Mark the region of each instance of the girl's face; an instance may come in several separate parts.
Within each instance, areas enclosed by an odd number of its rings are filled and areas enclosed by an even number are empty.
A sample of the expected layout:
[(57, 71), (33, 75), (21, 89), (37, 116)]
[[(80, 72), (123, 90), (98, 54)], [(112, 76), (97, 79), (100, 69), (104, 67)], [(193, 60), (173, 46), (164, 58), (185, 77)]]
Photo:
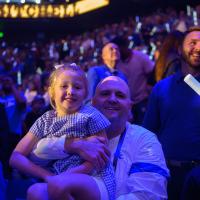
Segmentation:
[(86, 83), (83, 77), (76, 72), (70, 70), (66, 70), (59, 74), (56, 78), (53, 91), (53, 98), (55, 102), (56, 109), (58, 116), (63, 116), (67, 114), (71, 114), (77, 112), (80, 108), (83, 102), (83, 101), (86, 97)]

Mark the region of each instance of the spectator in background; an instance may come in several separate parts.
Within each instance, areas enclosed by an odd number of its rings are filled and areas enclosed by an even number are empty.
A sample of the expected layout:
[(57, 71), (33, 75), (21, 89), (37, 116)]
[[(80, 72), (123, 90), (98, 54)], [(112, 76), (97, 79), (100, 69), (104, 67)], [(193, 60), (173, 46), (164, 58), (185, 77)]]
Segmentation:
[(174, 29), (181, 32), (185, 32), (188, 28), (188, 19), (186, 13), (184, 11), (180, 11), (179, 16), (175, 21), (174, 24)]
[(169, 33), (164, 40), (164, 41), (159, 51), (159, 55), (155, 65), (155, 81), (157, 82), (162, 79), (168, 76), (173, 74), (179, 70), (181, 66), (181, 59), (179, 55), (179, 51), (183, 38), (183, 33), (182, 33), (178, 31), (174, 31), (174, 32)]
[(45, 108), (46, 108), (45, 106), (45, 102), (44, 98), (40, 95), (36, 95), (31, 103), (31, 110), (27, 113), (23, 123), (24, 131), (22, 132), (27, 133), (28, 131), (37, 119), (46, 111)]
[(6, 162), (8, 162), (8, 160), (14, 148), (19, 141), (20, 138), (22, 134), (22, 125), (25, 113), (26, 113), (26, 100), (22, 93), (17, 89), (16, 85), (10, 76), (5, 76), (1, 79), (3, 95), (0, 98), (0, 102), (4, 105), (5, 109), (6, 116), (8, 121), (8, 134), (6, 138), (6, 141), (3, 141), (7, 144), (4, 144), (6, 149), (5, 154), (7, 154), (7, 158)]
[(102, 52), (102, 58), (104, 65), (100, 66), (91, 67), (88, 71), (87, 75), (89, 91), (88, 97), (88, 101), (89, 100), (93, 97), (97, 84), (104, 78), (108, 76), (115, 75), (120, 77), (125, 80), (126, 80), (126, 78), (124, 74), (119, 70), (117, 70), (117, 65), (120, 59), (120, 53), (117, 45), (116, 45), (112, 43), (108, 43), (103, 47)]
[(28, 106), (29, 105), (31, 104), (35, 96), (37, 96), (39, 92), (36, 82), (34, 79), (35, 76), (33, 75), (31, 76), (30, 76), (27, 82), (27, 83), (24, 95), (25, 95)]
[[(173, 75), (158, 82), (155, 86), (150, 97), (148, 107), (144, 121), (144, 127), (156, 133), (162, 145), (165, 156), (167, 160), (167, 163), (171, 173), (171, 179), (169, 183), (169, 200), (177, 200), (179, 199), (184, 180), (187, 174), (196, 166), (200, 166), (200, 128), (199, 124), (200, 114), (200, 96), (187, 85), (182, 79), (189, 73), (193, 75), (200, 82), (200, 27), (195, 27), (190, 29), (185, 33), (181, 47), (181, 70), (177, 72)], [(199, 176), (197, 177), (199, 186), (200, 181)]]
[(128, 80), (128, 84), (131, 92), (131, 98), (133, 102), (132, 115), (133, 113), (133, 122), (137, 124), (141, 124), (143, 120), (144, 114), (146, 110), (146, 107), (150, 90), (147, 82), (150, 75), (154, 68), (154, 63), (150, 60), (148, 56), (141, 52), (136, 50), (132, 50), (128, 48), (129, 44), (128, 40), (122, 37), (118, 37), (113, 40), (113, 43), (116, 43), (119, 47), (120, 52), (121, 56), (121, 60), (117, 66), (117, 69), (121, 70), (124, 73)]

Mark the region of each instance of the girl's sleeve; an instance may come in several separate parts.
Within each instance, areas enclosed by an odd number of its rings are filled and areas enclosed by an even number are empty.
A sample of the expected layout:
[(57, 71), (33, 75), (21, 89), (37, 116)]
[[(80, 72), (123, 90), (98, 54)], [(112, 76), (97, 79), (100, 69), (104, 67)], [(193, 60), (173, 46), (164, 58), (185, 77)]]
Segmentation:
[(40, 139), (42, 138), (44, 134), (45, 122), (45, 117), (46, 115), (45, 114), (43, 115), (36, 120), (34, 124), (33, 124), (29, 130), (29, 132), (30, 132), (36, 136), (36, 137)]
[(104, 130), (105, 129), (110, 125), (110, 123), (108, 119), (102, 114), (99, 111), (95, 110), (94, 110), (89, 117), (87, 125), (88, 133), (88, 134), (92, 135)]

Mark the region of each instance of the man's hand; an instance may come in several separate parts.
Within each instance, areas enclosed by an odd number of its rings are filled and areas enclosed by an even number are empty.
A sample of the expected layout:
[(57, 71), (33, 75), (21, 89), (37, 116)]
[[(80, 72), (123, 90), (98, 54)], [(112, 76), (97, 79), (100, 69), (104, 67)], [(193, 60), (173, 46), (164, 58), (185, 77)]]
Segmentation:
[(106, 145), (107, 144), (107, 140), (105, 137), (97, 136), (91, 136), (85, 139), (67, 139), (65, 142), (65, 150), (69, 153), (76, 153), (81, 156), (84, 160), (88, 161), (93, 164), (96, 169), (99, 170), (103, 168), (109, 159), (110, 153)]

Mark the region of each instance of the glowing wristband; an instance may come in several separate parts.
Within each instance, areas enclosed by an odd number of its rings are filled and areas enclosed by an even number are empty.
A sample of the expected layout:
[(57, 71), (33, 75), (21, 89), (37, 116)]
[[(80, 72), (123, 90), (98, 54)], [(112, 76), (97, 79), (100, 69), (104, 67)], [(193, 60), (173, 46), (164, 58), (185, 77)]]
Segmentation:
[(185, 83), (187, 83), (199, 96), (200, 94), (200, 82), (199, 82), (190, 74), (188, 74), (184, 79)]

